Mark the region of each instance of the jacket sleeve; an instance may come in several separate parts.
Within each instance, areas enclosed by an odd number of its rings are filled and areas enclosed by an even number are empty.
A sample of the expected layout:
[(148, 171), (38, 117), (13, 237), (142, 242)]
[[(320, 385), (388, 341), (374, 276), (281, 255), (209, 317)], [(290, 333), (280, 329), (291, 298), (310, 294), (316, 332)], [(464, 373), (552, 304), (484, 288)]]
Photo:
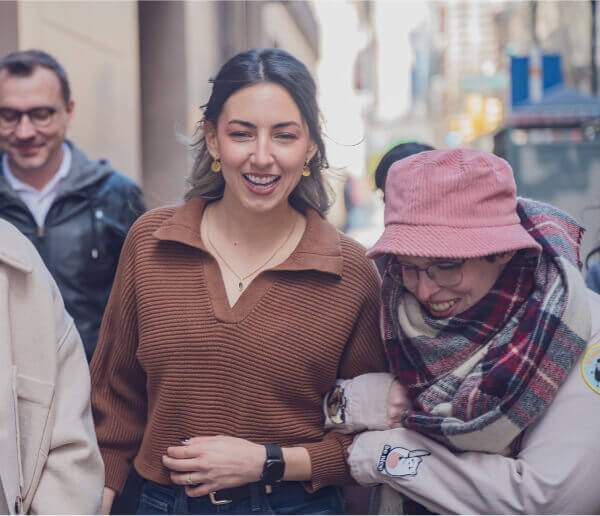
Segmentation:
[(65, 314), (69, 324), (57, 348), (57, 370), (55, 387), (50, 413), (54, 416), (50, 420), (53, 424), (48, 455), (30, 506), (30, 513), (59, 514), (63, 513), (84, 514), (99, 514), (104, 482), (104, 468), (96, 440), (90, 403), (90, 377), (82, 343), (71, 319)]
[[(364, 293), (363, 302), (355, 320), (355, 324), (340, 362), (339, 373), (340, 378), (350, 378), (367, 372), (386, 371), (387, 364), (383, 348), (379, 338), (378, 324), (379, 306), (379, 277), (374, 265), (368, 261), (364, 270), (354, 272), (354, 276), (360, 278), (363, 282), (360, 287)], [(352, 482), (346, 462), (346, 454), (348, 446), (352, 443), (352, 436), (344, 435), (334, 430), (325, 434), (324, 439), (319, 442), (300, 444), (309, 451), (312, 470), (312, 479), (307, 487), (312, 491), (328, 485), (342, 485)]]
[[(600, 509), (600, 491), (597, 484), (600, 473), (600, 447), (598, 443), (598, 429), (600, 425), (600, 395), (585, 384), (579, 362), (572, 371), (543, 416), (524, 432), (520, 451), (515, 458), (477, 452), (453, 453), (442, 445), (417, 433), (402, 428), (376, 432), (365, 432), (358, 437), (349, 459), (352, 475), (359, 483), (385, 483), (436, 513), (477, 514), (553, 514), (572, 513), (597, 514)], [(415, 475), (392, 476), (387, 472), (384, 451), (386, 445), (392, 448), (401, 447), (410, 450), (423, 450), (431, 454), (422, 456)]]
[(92, 384), (92, 406), (97, 435), (106, 471), (105, 485), (120, 493), (124, 484), (132, 461), (142, 440), (146, 419), (147, 396), (146, 391), (146, 376), (136, 357), (138, 338), (137, 313), (137, 302), (135, 292), (135, 255), (134, 251), (135, 225), (127, 237), (120, 257), (114, 282), (102, 322), (98, 344), (90, 365)]

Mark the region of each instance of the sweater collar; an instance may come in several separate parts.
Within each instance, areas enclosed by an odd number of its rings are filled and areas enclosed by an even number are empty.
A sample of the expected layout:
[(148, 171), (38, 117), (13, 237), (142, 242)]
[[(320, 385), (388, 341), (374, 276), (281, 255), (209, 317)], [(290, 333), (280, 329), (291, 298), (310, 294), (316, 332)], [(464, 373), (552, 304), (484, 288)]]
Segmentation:
[[(341, 277), (343, 265), (340, 236), (337, 230), (329, 223), (320, 217), (314, 209), (308, 209), (306, 213), (307, 227), (297, 247), (285, 261), (269, 270), (284, 270), (289, 271), (312, 270), (333, 274)], [(161, 240), (178, 242), (208, 252), (200, 236), (200, 222), (204, 209), (208, 203), (206, 199), (195, 197), (175, 209), (173, 216), (165, 220), (153, 234), (157, 239)]]

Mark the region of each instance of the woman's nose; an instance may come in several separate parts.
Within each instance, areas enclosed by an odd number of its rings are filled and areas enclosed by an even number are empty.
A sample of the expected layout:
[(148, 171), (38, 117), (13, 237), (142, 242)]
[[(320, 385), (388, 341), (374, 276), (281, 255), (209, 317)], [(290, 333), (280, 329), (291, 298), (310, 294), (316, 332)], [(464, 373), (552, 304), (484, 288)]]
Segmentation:
[(258, 137), (256, 147), (252, 156), (252, 164), (258, 168), (263, 169), (269, 167), (273, 162), (273, 157), (271, 152), (270, 143), (267, 138)]
[(429, 277), (425, 271), (418, 271), (418, 278), (416, 292), (417, 297), (421, 302), (425, 302), (430, 299), (432, 295), (439, 291), (440, 289), (439, 285)]

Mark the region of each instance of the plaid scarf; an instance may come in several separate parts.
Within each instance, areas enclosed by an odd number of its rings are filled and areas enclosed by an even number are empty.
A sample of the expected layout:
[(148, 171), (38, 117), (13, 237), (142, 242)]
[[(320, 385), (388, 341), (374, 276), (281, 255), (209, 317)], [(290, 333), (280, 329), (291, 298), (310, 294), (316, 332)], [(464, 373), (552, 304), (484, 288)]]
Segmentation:
[(474, 306), (462, 313), (446, 319), (435, 319), (424, 310), (416, 298), (388, 274), (395, 261), (389, 259), (382, 283), (382, 333), (392, 370), (408, 390), (413, 403), (413, 409), (404, 415), (402, 426), (427, 435), (454, 449), (507, 453), (510, 445), (524, 429), (539, 417), (550, 403), (588, 341), (590, 334), (590, 318), (584, 281), (580, 273), (579, 246), (583, 230), (571, 217), (555, 208), (535, 201), (519, 199), (517, 210), (523, 226), (543, 248), (541, 255), (525, 250), (516, 253), (490, 291)]

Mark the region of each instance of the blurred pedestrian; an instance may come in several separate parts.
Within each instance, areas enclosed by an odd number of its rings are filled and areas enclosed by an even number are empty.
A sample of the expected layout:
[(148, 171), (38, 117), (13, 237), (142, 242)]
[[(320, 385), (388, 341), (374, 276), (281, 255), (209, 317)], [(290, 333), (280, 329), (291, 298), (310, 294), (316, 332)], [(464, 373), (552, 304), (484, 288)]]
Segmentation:
[[(382, 192), (385, 203), (385, 184), (390, 167), (396, 162), (409, 156), (425, 151), (434, 150), (430, 145), (417, 142), (405, 142), (396, 145), (387, 151), (381, 159), (375, 171), (374, 175), (376, 188)], [(385, 265), (385, 257), (381, 256), (374, 259), (379, 272), (381, 276), (383, 276)]]
[(385, 185), (388, 173), (390, 168), (395, 162), (415, 154), (426, 151), (434, 150), (434, 148), (426, 144), (413, 141), (398, 144), (387, 151), (381, 159), (375, 171), (375, 182), (376, 188), (380, 190), (385, 196)]
[(140, 189), (129, 179), (119, 173), (105, 160), (91, 161), (66, 135), (75, 107), (65, 69), (52, 56), (39, 50), (13, 52), (0, 60), (0, 216), (13, 224), (32, 241), (57, 283), (69, 312), (73, 317), (83, 341), (88, 362), (94, 352), (103, 313), (110, 291), (122, 245), (130, 225), (145, 209)]
[(335, 230), (323, 217), (330, 203), (321, 166), (327, 161), (320, 129), (315, 83), (304, 65), (282, 49), (270, 49), (240, 53), (225, 63), (212, 83), (212, 92), (205, 109), (185, 205), (154, 210), (138, 220), (127, 237), (103, 323), (98, 348), (92, 362), (93, 406), (100, 447), (106, 464), (104, 511), (109, 511), (113, 494), (122, 488), (131, 460), (144, 480), (138, 513), (332, 513), (343, 512), (338, 486), (349, 481), (344, 452), (352, 439), (336, 432), (325, 433), (322, 426), (322, 395), (333, 386), (336, 378), (386, 369), (383, 349), (376, 346), (379, 280), (375, 267), (364, 256), (364, 248)]
[[(600, 476), (600, 447), (596, 446), (600, 415), (600, 391), (594, 388), (593, 368), (583, 366), (591, 355), (581, 355), (600, 347), (600, 297), (586, 289), (580, 270), (579, 244), (583, 229), (570, 217), (556, 208), (531, 200), (517, 199), (512, 168), (495, 155), (471, 150), (428, 151), (394, 163), (386, 184), (385, 232), (367, 255), (388, 257), (382, 289), (382, 334), (393, 374), (366, 375), (339, 383), (334, 395), (345, 400), (345, 430), (376, 429), (356, 437), (348, 460), (353, 476), (361, 483), (385, 483), (406, 496), (406, 513), (597, 513), (600, 508), (596, 479)], [(330, 416), (328, 427), (337, 427)]]
[(2, 298), (0, 353), (0, 514), (90, 514), (100, 512), (104, 471), (95, 436), (90, 403), (90, 378), (82, 344), (72, 319), (66, 312), (56, 284), (31, 244), (15, 227), (0, 219), (0, 294)]

